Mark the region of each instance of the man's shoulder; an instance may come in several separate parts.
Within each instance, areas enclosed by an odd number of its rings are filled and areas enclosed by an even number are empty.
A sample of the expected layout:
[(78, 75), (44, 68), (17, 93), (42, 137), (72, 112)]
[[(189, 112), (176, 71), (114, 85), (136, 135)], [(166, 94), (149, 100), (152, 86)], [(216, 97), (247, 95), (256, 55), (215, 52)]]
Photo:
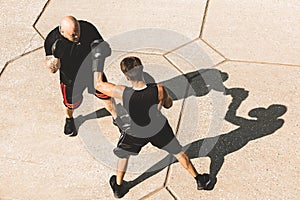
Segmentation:
[(51, 49), (52, 45), (57, 39), (62, 37), (59, 31), (59, 28), (57, 27), (55, 28), (49, 32), (45, 39), (44, 43), (44, 47), (46, 52), (46, 55), (51, 55), (52, 53)]
[(59, 37), (60, 35), (59, 31), (59, 27), (58, 26), (56, 27), (49, 32), (46, 38), (55, 37)]
[(84, 30), (96, 31), (95, 30), (97, 31), (97, 29), (95, 25), (90, 22), (83, 20), (78, 20), (79, 23), (81, 28)]
[(50, 42), (51, 44), (57, 39), (62, 37), (59, 31), (59, 27), (57, 25), (57, 27), (50, 31), (46, 37), (45, 42), (45, 43)]
[(78, 20), (79, 23), (81, 28), (81, 33), (83, 38), (88, 40), (93, 39), (91, 40), (98, 39), (102, 39), (102, 37), (99, 32), (95, 25), (94, 25), (90, 22), (83, 20)]

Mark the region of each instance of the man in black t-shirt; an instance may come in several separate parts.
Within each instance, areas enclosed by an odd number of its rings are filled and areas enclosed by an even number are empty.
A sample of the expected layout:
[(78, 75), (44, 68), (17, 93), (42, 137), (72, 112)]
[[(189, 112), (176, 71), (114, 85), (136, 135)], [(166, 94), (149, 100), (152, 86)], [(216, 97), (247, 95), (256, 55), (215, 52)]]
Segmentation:
[(162, 85), (156, 84), (146, 84), (143, 74), (143, 66), (141, 60), (136, 57), (126, 57), (120, 63), (121, 69), (125, 76), (130, 82), (133, 87), (127, 87), (123, 85), (117, 85), (108, 82), (104, 82), (100, 75), (98, 82), (97, 89), (107, 95), (122, 100), (124, 108), (128, 114), (127, 113), (128, 123), (125, 124), (123, 118), (118, 126), (122, 133), (116, 148), (114, 150), (114, 154), (119, 158), (117, 166), (117, 174), (110, 178), (110, 184), (116, 198), (122, 198), (129, 190), (126, 184), (123, 180), (126, 172), (128, 161), (130, 156), (137, 155), (146, 144), (149, 143), (174, 155), (179, 162), (196, 180), (198, 190), (205, 189), (209, 182), (209, 174), (199, 174), (192, 163), (175, 136), (171, 127), (168, 122), (167, 118), (160, 112), (161, 108), (165, 108), (168, 109), (172, 107), (173, 102), (167, 91)]
[[(59, 70), (60, 74), (60, 84), (63, 97), (63, 102), (66, 108), (66, 120), (64, 130), (65, 135), (76, 135), (77, 131), (75, 125), (73, 115), (73, 111), (80, 106), (83, 98), (83, 91), (88, 87), (88, 92), (94, 94), (104, 102), (106, 108), (114, 118), (116, 118), (115, 103), (113, 99), (96, 90), (94, 86), (94, 76), (98, 76), (98, 68), (103, 67), (105, 58), (110, 55), (110, 49), (97, 30), (96, 27), (87, 21), (79, 20), (72, 16), (65, 16), (62, 20), (60, 25), (52, 30), (47, 36), (44, 43), (44, 47), (46, 56), (46, 67), (53, 73)], [(101, 45), (103, 52), (93, 53), (94, 54), (89, 53)], [(103, 81), (106, 81), (106, 77), (103, 75)], [(98, 57), (93, 57), (98, 54)]]

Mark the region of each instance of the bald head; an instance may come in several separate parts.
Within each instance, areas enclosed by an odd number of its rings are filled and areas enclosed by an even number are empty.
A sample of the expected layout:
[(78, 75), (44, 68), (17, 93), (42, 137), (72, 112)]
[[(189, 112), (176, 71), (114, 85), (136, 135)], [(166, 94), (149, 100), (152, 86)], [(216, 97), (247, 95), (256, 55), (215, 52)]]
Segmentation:
[(60, 31), (63, 36), (69, 40), (73, 42), (78, 42), (80, 37), (80, 25), (76, 18), (72, 16), (65, 16), (62, 20), (60, 26)]

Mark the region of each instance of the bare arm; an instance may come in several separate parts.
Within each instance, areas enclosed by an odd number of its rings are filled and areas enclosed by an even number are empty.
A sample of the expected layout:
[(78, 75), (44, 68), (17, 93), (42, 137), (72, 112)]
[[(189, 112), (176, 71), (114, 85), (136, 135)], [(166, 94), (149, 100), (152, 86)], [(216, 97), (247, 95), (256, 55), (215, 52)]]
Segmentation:
[(50, 56), (46, 56), (45, 60), (45, 64), (48, 69), (49, 69), (51, 73), (56, 73), (59, 68), (60, 70), (60, 59), (58, 58), (56, 58), (52, 55), (48, 55)]
[(160, 109), (162, 105), (164, 108), (168, 109), (173, 106), (173, 101), (164, 87), (160, 85), (158, 85), (158, 97), (160, 102), (159, 105), (159, 109)]
[(108, 82), (103, 82), (102, 76), (103, 74), (102, 72), (98, 72), (98, 79), (96, 87), (97, 91), (98, 90), (104, 94), (111, 97), (115, 98), (122, 99), (122, 96), (125, 89), (125, 86), (121, 85), (116, 85), (112, 83)]

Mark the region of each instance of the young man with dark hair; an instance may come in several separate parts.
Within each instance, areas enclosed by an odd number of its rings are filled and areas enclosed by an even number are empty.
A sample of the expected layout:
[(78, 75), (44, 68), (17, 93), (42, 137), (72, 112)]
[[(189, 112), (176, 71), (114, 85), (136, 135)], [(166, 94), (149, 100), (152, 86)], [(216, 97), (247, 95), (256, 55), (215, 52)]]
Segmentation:
[(114, 150), (114, 154), (119, 158), (117, 166), (117, 175), (110, 178), (110, 184), (116, 198), (121, 198), (129, 191), (123, 183), (123, 179), (126, 172), (129, 157), (133, 155), (138, 155), (143, 146), (150, 142), (151, 144), (172, 154), (173, 154), (180, 163), (196, 180), (198, 190), (204, 189), (209, 178), (207, 174), (202, 175), (197, 172), (187, 155), (183, 152), (182, 147), (173, 132), (166, 117), (160, 111), (162, 107), (167, 108), (173, 107), (172, 100), (163, 86), (156, 84), (146, 84), (143, 75), (143, 66), (141, 60), (136, 57), (126, 57), (120, 62), (121, 69), (128, 81), (131, 82), (132, 87), (128, 87), (107, 82), (103, 82), (101, 76), (104, 73), (100, 73), (100, 79), (98, 80), (97, 89), (101, 92), (109, 96), (116, 98), (121, 99), (124, 107), (130, 116), (130, 126), (123, 127), (120, 124), (119, 128), (123, 130), (117, 146)]

